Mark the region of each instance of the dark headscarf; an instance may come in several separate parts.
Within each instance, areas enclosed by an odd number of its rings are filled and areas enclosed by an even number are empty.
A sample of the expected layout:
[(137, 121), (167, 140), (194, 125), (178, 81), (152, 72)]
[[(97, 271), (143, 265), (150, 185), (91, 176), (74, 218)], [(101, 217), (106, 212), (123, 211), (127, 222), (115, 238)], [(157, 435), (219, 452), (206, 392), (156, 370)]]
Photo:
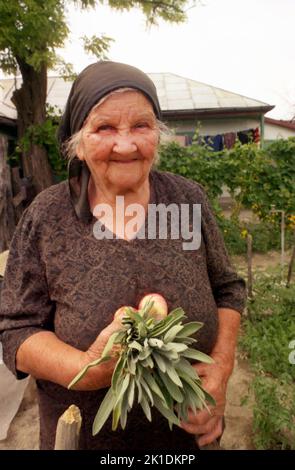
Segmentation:
[(161, 112), (155, 85), (147, 75), (135, 67), (125, 64), (108, 61), (101, 61), (90, 65), (81, 72), (73, 83), (59, 129), (58, 138), (61, 146), (66, 141), (75, 133), (80, 130), (85, 119), (93, 107), (102, 97), (115, 90), (124, 87), (133, 88), (142, 92), (149, 100), (152, 104), (156, 117), (161, 119)]
[[(61, 152), (63, 153), (63, 144), (74, 134), (80, 130), (86, 118), (91, 110), (98, 102), (102, 97), (115, 90), (121, 88), (133, 88), (143, 93), (151, 103), (157, 118), (161, 120), (161, 111), (158, 99), (155, 85), (147, 75), (135, 67), (125, 64), (108, 61), (101, 61), (90, 65), (81, 72), (73, 83), (62, 119), (59, 127), (58, 136)], [(81, 161), (75, 157), (70, 163), (68, 167), (68, 174), (69, 186), (71, 198), (77, 217), (85, 222), (90, 222), (93, 216), (89, 208), (88, 195), (88, 184), (90, 176), (90, 171), (85, 161)]]

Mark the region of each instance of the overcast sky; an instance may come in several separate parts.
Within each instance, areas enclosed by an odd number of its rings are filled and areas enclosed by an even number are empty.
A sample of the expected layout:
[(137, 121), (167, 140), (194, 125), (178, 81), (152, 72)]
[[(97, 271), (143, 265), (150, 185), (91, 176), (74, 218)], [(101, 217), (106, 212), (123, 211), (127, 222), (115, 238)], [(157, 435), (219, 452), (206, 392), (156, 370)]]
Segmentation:
[(81, 71), (85, 66), (94, 61), (94, 57), (87, 57), (79, 42), (81, 36), (103, 33), (116, 39), (109, 53), (110, 59), (127, 63), (138, 67), (147, 72), (169, 72), (203, 82), (277, 106), (269, 115), (278, 118), (289, 118), (295, 114), (295, 45), (294, 36), (295, 0), (200, 0), (199, 5), (187, 11), (188, 21), (180, 25), (171, 24), (161, 21), (158, 27), (146, 30), (144, 15), (135, 9), (127, 13), (114, 12), (107, 7), (98, 7), (96, 11), (92, 10), (82, 13), (73, 9), (69, 10), (70, 28), (72, 32), (71, 39), (66, 48), (60, 51), (64, 58), (73, 63), (76, 71)]
[(116, 13), (108, 8), (99, 6), (97, 10), (83, 13), (70, 10), (69, 16), (72, 33), (72, 42), (61, 52), (65, 58), (73, 63), (76, 71), (81, 70), (94, 59), (86, 56), (79, 44), (78, 38), (85, 34), (89, 35), (103, 33), (113, 37), (115, 41), (110, 50), (109, 58), (134, 65), (146, 72), (169, 72), (210, 84), (260, 100), (277, 106), (269, 115), (279, 118), (290, 118), (295, 112), (295, 45), (294, 36), (295, 0), (202, 0), (198, 6), (187, 11), (189, 21), (180, 25), (170, 24), (163, 22), (149, 30), (146, 29), (144, 17), (138, 10), (125, 13)]

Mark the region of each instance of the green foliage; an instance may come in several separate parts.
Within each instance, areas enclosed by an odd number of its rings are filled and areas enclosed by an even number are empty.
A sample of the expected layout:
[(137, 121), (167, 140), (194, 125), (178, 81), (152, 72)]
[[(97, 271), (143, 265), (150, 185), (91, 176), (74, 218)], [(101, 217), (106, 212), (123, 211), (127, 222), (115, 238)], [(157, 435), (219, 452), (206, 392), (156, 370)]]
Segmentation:
[(20, 146), (26, 151), (30, 148), (30, 144), (33, 143), (38, 145), (46, 149), (50, 163), (56, 182), (59, 182), (67, 178), (67, 161), (61, 157), (57, 140), (56, 135), (61, 115), (61, 113), (58, 109), (51, 107), (47, 107), (47, 112), (46, 119), (43, 124), (31, 126), (27, 129), (24, 136), (20, 142)]
[[(48, 69), (61, 64), (63, 69), (65, 65), (56, 52), (56, 48), (62, 48), (70, 32), (66, 20), (66, 13), (69, 2), (62, 0), (0, 0), (0, 68), (7, 73), (16, 73), (20, 61), (33, 67), (38, 72), (42, 64), (46, 64)], [(84, 0), (76, 1), (71, 1), (81, 9), (94, 8), (99, 4), (105, 4), (116, 10), (129, 10), (133, 8), (140, 8), (146, 17), (148, 24), (156, 24), (157, 17), (172, 22), (183, 22), (186, 18), (184, 10), (188, 0), (166, 0), (162, 2), (155, 0), (128, 0), (104, 1)], [(110, 46), (111, 38), (103, 35), (98, 37), (84, 38), (85, 50), (92, 53), (99, 58), (106, 58), (106, 53)]]
[(277, 272), (267, 273), (256, 275), (253, 299), (248, 301), (248, 319), (243, 321), (243, 334), (240, 341), (240, 346), (247, 353), (256, 376), (252, 384), (255, 397), (254, 416), (254, 443), (258, 449), (295, 449), (295, 409), (294, 392), (295, 366), (289, 362), (290, 351), (289, 346), (290, 342), (295, 339), (295, 285), (291, 284), (287, 289), (281, 279), (281, 275)]
[(287, 219), (295, 213), (295, 138), (277, 140), (265, 148), (260, 148), (255, 144), (242, 145), (238, 142), (231, 151), (226, 149), (220, 152), (213, 152), (210, 148), (193, 143), (191, 147), (182, 147), (175, 143), (164, 144), (160, 150), (160, 169), (179, 174), (201, 183), (206, 189), (211, 200), (222, 194), (222, 186), (227, 186), (235, 202), (234, 216), (238, 215), (242, 206), (252, 210), (260, 219), (278, 224), (280, 220), (280, 214), (274, 215), (270, 213), (273, 204), (276, 209), (285, 211)]
[[(236, 218), (227, 219), (217, 211), (217, 218), (218, 224), (221, 230), (228, 250), (231, 255), (239, 255), (246, 254), (247, 250), (246, 236), (248, 232), (252, 236), (253, 242), (252, 246), (253, 252), (260, 253), (266, 253), (271, 250), (281, 250), (281, 235), (279, 226), (269, 222), (261, 221), (257, 223), (240, 221)], [(287, 249), (291, 248), (294, 243), (294, 233), (290, 226), (285, 233), (285, 248)]]
[[(157, 24), (157, 18), (160, 18), (166, 21), (177, 23), (183, 22), (186, 20), (185, 7), (189, 5), (187, 0), (167, 0), (163, 1), (153, 0), (108, 0), (108, 4), (111, 8), (123, 11), (124, 10), (130, 10), (133, 8), (138, 8), (142, 10), (147, 19), (147, 23), (150, 25)], [(189, 3), (192, 7), (197, 1), (193, 1)], [(100, 3), (107, 3), (102, 0), (100, 0)]]
[(266, 376), (256, 377), (253, 382), (253, 388), (256, 400), (254, 410), (254, 417), (253, 426), (255, 447), (260, 450), (295, 450), (295, 425), (294, 421), (295, 411), (295, 406), (293, 385), (282, 381), (278, 381)]
[(107, 60), (108, 58), (106, 54), (106, 53), (109, 49), (111, 44), (114, 40), (111, 38), (105, 35), (101, 35), (100, 37), (94, 36), (90, 38), (86, 37), (88, 36), (83, 36), (82, 39), (84, 44), (84, 48), (85, 52), (89, 54), (93, 54), (96, 57), (103, 60)]
[(36, 70), (40, 70), (41, 63), (47, 63), (49, 67), (55, 65), (55, 48), (62, 46), (69, 32), (66, 22), (64, 13), (65, 7), (65, 2), (57, 0), (0, 0), (0, 67), (4, 72), (15, 73), (17, 68), (17, 61), (19, 57), (26, 63), (32, 66)]
[(270, 208), (272, 204), (278, 209), (286, 211), (287, 216), (295, 213), (295, 137), (287, 139), (280, 139), (274, 142), (265, 149), (258, 151), (256, 159), (254, 169), (252, 168), (250, 173), (251, 177), (245, 186), (242, 202), (246, 207), (252, 207), (261, 218), (268, 219)]
[(195, 145), (184, 147), (175, 142), (170, 142), (172, 143), (162, 145), (159, 152), (160, 156), (160, 160), (159, 169), (163, 171), (169, 171), (194, 180), (204, 186), (210, 199), (213, 200), (222, 194), (222, 180), (220, 179), (221, 169), (223, 163), (222, 152), (214, 152), (214, 151), (205, 146)]

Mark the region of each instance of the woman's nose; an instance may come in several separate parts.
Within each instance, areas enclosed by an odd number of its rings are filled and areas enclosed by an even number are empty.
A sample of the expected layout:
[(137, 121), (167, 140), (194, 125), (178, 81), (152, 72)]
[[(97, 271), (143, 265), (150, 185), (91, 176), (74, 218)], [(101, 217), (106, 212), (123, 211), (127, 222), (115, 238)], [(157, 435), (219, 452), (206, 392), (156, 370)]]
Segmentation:
[(116, 137), (113, 148), (113, 151), (122, 155), (128, 155), (136, 151), (137, 151), (137, 146), (132, 135), (125, 133), (127, 134), (118, 134)]

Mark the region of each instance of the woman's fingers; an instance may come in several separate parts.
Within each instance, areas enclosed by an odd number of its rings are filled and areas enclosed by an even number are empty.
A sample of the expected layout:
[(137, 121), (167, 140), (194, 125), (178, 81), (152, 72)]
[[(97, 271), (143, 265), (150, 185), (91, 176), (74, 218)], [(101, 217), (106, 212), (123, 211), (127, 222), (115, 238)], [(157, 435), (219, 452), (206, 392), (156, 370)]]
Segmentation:
[(202, 420), (201, 421), (189, 422), (183, 422), (181, 423), (181, 427), (187, 432), (191, 434), (203, 434), (211, 432), (216, 425), (219, 419), (219, 417), (214, 416), (212, 417), (208, 417), (206, 421)]
[(212, 429), (207, 432), (203, 433), (201, 432), (196, 434), (203, 434), (200, 436), (196, 436), (196, 440), (199, 447), (201, 447), (210, 444), (215, 440), (222, 435), (223, 432), (222, 417), (215, 417), (218, 418), (214, 425)]
[(187, 423), (193, 424), (196, 425), (203, 425), (213, 416), (213, 412), (210, 413), (212, 413), (211, 415), (207, 409), (202, 409), (204, 410), (199, 411), (196, 413), (189, 411), (188, 414)]

